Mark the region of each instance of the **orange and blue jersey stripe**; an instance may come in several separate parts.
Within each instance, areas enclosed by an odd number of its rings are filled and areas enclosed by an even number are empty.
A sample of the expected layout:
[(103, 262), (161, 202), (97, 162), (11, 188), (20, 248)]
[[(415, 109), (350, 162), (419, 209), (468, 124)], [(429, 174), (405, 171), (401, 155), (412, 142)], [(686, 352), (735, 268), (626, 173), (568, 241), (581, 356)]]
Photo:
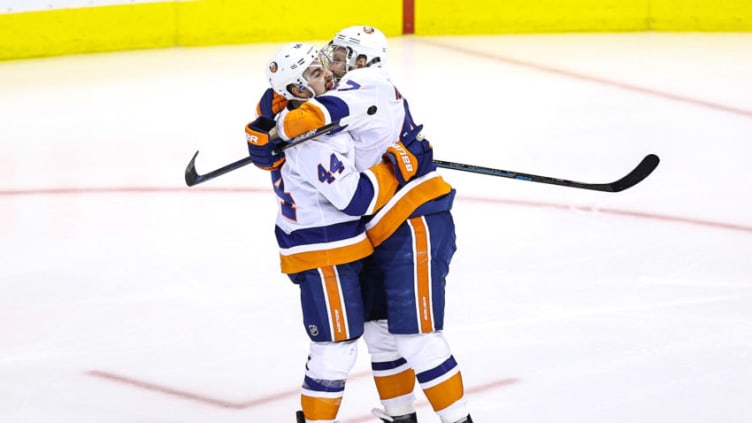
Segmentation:
[(364, 231), (363, 224), (359, 220), (321, 227), (301, 229), (287, 234), (278, 227), (274, 228), (280, 250), (281, 267), (282, 273), (291, 274), (312, 269), (348, 263), (365, 257), (373, 253), (373, 248)]

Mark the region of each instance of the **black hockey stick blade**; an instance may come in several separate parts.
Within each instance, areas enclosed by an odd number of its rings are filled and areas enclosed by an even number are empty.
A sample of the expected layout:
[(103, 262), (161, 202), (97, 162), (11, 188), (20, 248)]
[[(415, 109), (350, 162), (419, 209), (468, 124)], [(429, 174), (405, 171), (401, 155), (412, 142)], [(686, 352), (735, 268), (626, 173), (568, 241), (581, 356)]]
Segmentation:
[[(195, 161), (199, 152), (197, 150), (185, 169), (185, 182), (189, 187), (215, 178), (219, 176), (252, 163), (251, 157), (246, 157), (229, 164), (203, 175), (198, 174), (195, 167)], [(365, 112), (354, 115), (349, 115), (321, 127), (299, 136), (291, 140), (276, 151), (277, 154), (289, 148), (331, 131), (347, 125), (351, 122), (365, 115), (374, 115), (377, 111), (377, 106), (371, 105)]]
[(657, 167), (660, 161), (659, 157), (654, 154), (649, 154), (643, 158), (643, 160), (629, 173), (620, 179), (607, 185), (609, 186), (609, 192), (619, 192), (627, 189), (639, 183), (652, 173)]
[(436, 160), (433, 161), (436, 166), (450, 169), (527, 181), (591, 190), (607, 192), (619, 192), (627, 189), (639, 183), (652, 173), (658, 165), (660, 161), (659, 157), (654, 154), (649, 154), (630, 172), (626, 175), (618, 180), (610, 183), (587, 183), (568, 180), (519, 172), (502, 170), (473, 165)]
[(189, 187), (217, 177), (221, 175), (251, 163), (250, 157), (246, 157), (235, 162), (229, 164), (203, 175), (198, 174), (195, 168), (195, 161), (199, 151), (196, 152), (188, 164), (185, 170), (185, 182)]

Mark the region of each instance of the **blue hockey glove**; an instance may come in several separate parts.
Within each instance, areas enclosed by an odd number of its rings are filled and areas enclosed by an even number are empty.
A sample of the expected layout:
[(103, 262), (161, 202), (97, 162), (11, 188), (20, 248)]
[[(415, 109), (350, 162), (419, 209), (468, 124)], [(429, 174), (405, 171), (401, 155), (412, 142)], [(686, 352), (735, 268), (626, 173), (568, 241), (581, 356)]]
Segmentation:
[(275, 116), (287, 106), (288, 100), (281, 95), (276, 93), (273, 89), (270, 88), (265, 91), (258, 104), (256, 110), (258, 116), (274, 119)]
[(276, 122), (272, 119), (261, 116), (254, 121), (248, 124), (245, 129), (249, 153), (252, 162), (258, 167), (264, 170), (275, 170), (280, 168), (285, 160), (284, 152), (274, 153), (275, 148), (283, 142), (278, 138), (274, 138), (270, 135), (270, 131), (276, 126)]

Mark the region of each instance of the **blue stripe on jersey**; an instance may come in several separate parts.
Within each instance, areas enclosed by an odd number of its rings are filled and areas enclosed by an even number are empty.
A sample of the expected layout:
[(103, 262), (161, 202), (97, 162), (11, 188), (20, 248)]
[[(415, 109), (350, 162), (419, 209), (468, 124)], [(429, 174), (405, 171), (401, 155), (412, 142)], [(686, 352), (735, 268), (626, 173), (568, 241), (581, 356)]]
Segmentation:
[(359, 220), (353, 220), (332, 225), (319, 227), (299, 229), (287, 234), (277, 226), (275, 226), (275, 234), (280, 248), (290, 248), (302, 245), (306, 245), (343, 240), (355, 237), (365, 231), (364, 223)]
[(377, 371), (381, 371), (394, 369), (404, 365), (408, 362), (403, 358), (399, 358), (399, 359), (387, 362), (372, 362), (372, 370)]
[(324, 95), (316, 97), (316, 101), (317, 101), (326, 108), (329, 113), (332, 122), (340, 119), (349, 115), (350, 111), (348, 105), (341, 99), (337, 97)]
[(343, 392), (345, 387), (345, 380), (335, 380), (313, 379), (305, 375), (303, 386), (304, 389), (308, 389), (313, 391), (324, 392)]
[(416, 376), (420, 384), (425, 383), (435, 379), (449, 372), (457, 366), (457, 364), (453, 356), (450, 356), (446, 361), (432, 369), (422, 372), (416, 375)]
[(365, 174), (361, 173), (357, 188), (348, 206), (341, 211), (351, 216), (362, 216), (367, 213), (368, 208), (372, 201), (375, 194), (375, 190), (371, 181)]

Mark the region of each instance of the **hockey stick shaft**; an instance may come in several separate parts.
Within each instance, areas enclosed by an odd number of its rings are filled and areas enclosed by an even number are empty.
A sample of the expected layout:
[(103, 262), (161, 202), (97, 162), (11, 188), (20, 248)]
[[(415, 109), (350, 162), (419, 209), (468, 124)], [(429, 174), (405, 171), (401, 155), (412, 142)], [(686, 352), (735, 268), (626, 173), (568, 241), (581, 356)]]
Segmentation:
[[(195, 161), (199, 151), (196, 152), (185, 169), (185, 182), (190, 187), (207, 181), (250, 164), (252, 161), (250, 157), (245, 157), (202, 175), (197, 172), (195, 166)], [(314, 130), (310, 131), (295, 138), (274, 152), (277, 154), (301, 143), (330, 132), (338, 128), (343, 127), (349, 124), (353, 121), (367, 115), (373, 115), (378, 110), (375, 105), (369, 107), (365, 112), (358, 114), (346, 116)]]
[(484, 167), (475, 165), (466, 164), (437, 160), (432, 161), (436, 166), (449, 169), (502, 177), (533, 182), (543, 183), (561, 186), (607, 192), (620, 192), (633, 186), (645, 179), (658, 165), (660, 161), (658, 156), (654, 154), (649, 154), (643, 158), (641, 162), (630, 172), (626, 175), (618, 180), (610, 183), (586, 183), (551, 177)]

